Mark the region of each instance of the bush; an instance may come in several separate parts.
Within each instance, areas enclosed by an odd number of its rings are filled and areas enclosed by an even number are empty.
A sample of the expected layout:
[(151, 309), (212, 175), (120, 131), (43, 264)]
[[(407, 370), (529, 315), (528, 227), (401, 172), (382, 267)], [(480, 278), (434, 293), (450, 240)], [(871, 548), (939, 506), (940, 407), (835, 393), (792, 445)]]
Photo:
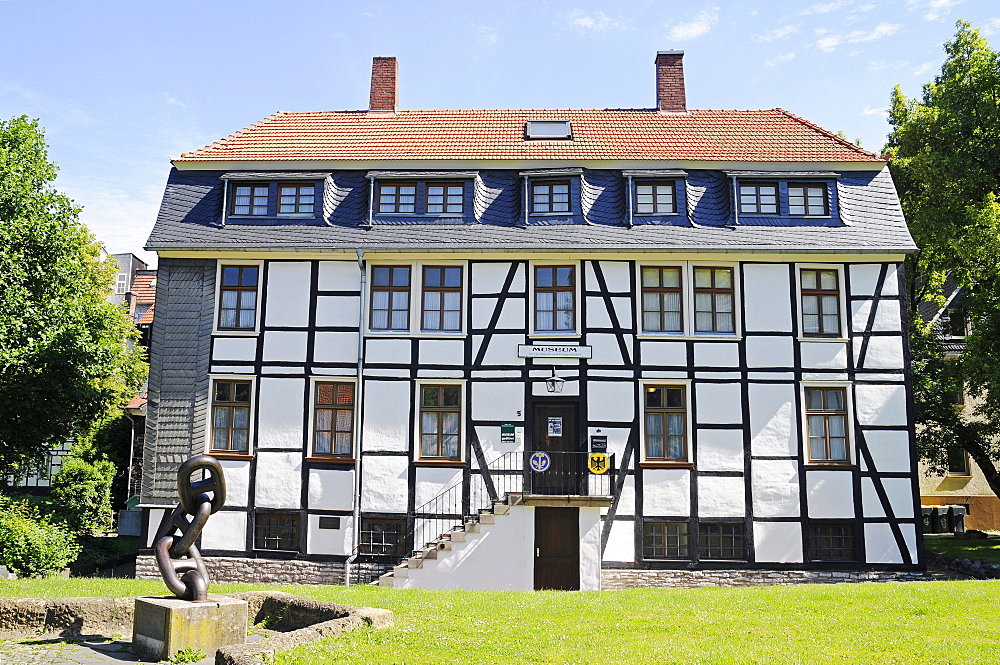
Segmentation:
[[(58, 526), (36, 517), (30, 517), (15, 511), (5, 511), (0, 517), (0, 562), (21, 577), (32, 577), (53, 574), (63, 569), (76, 558), (80, 550), (72, 535)], [(7, 508), (13, 508), (18, 504), (13, 504)]]
[(107, 460), (99, 460), (92, 464), (71, 455), (53, 479), (51, 485), (51, 503), (54, 517), (65, 524), (70, 531), (80, 533), (87, 533), (110, 530), (112, 525), (111, 498), (111, 487), (115, 473), (115, 466)]

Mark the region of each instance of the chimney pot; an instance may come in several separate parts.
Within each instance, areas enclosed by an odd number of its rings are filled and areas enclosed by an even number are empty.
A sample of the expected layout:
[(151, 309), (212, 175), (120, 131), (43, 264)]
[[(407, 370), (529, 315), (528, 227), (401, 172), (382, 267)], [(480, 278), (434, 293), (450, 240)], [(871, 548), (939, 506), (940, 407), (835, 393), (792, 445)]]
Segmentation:
[(687, 111), (683, 64), (684, 51), (659, 51), (656, 57), (656, 85), (657, 107), (660, 112), (667, 112), (682, 113)]
[(397, 58), (391, 57), (373, 57), (369, 112), (395, 113), (397, 109), (398, 83), (397, 75)]

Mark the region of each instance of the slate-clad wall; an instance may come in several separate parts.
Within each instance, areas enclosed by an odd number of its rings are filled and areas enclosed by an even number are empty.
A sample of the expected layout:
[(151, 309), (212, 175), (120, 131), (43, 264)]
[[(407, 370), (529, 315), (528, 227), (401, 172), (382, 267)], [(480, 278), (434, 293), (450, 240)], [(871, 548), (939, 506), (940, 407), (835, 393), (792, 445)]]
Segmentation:
[(157, 312), (153, 325), (145, 444), (143, 454), (144, 473), (141, 488), (142, 503), (176, 503), (176, 471), (180, 464), (195, 452), (203, 451), (208, 402), (208, 378), (206, 370), (209, 365), (215, 294), (215, 260), (161, 258), (158, 267), (156, 292)]

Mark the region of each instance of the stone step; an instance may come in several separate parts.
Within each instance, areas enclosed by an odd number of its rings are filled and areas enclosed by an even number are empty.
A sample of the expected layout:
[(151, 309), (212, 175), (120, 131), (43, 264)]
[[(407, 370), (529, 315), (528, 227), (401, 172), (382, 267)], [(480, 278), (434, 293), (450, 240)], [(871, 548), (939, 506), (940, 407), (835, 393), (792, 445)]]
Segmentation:
[(509, 513), (509, 505), (505, 503), (497, 501), (499, 502), (494, 502), (492, 511), (496, 515), (505, 515)]
[(449, 538), (451, 542), (465, 542), (467, 537), (466, 531), (456, 529), (449, 534)]
[(390, 587), (390, 588), (394, 586), (394, 579), (392, 573), (388, 573), (381, 576), (378, 581), (378, 586), (383, 587)]
[(398, 565), (393, 567), (391, 574), (394, 578), (407, 578), (409, 575), (408, 571), (408, 567), (404, 564), (405, 565)]
[(428, 559), (432, 560), (438, 558), (438, 549), (436, 546), (425, 549), (422, 553), (421, 556), (424, 560)]
[(410, 569), (418, 569), (423, 567), (423, 559), (420, 557), (411, 557), (405, 560), (405, 566)]
[(480, 526), (478, 522), (473, 520), (471, 520), (465, 523), (465, 533), (480, 533)]
[(438, 551), (450, 551), (453, 549), (452, 542), (448, 539), (443, 539), (437, 543), (437, 547)]
[(480, 524), (495, 524), (496, 519), (494, 514), (486, 512), (481, 512), (478, 517)]

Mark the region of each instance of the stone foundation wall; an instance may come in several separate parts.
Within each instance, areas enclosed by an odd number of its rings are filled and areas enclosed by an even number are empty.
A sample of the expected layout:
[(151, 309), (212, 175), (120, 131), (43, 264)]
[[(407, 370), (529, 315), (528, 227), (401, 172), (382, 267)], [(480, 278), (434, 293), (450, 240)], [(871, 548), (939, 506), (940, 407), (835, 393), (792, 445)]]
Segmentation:
[(1000, 564), (994, 563), (989, 563), (965, 558), (957, 559), (933, 552), (928, 552), (928, 562), (945, 568), (951, 570), (980, 579), (993, 579), (1000, 578)]
[[(209, 571), (212, 582), (277, 583), (316, 584), (338, 585), (344, 583), (344, 564), (337, 562), (326, 562), (233, 557), (204, 557), (205, 564)], [(135, 578), (140, 579), (161, 579), (154, 556), (137, 556)]]
[(706, 586), (721, 586), (732, 587), (813, 583), (920, 581), (930, 579), (922, 572), (872, 571), (785, 571), (763, 570), (703, 570), (699, 571), (673, 570), (603, 569), (602, 574), (602, 588), (606, 590), (637, 587), (688, 588)]

